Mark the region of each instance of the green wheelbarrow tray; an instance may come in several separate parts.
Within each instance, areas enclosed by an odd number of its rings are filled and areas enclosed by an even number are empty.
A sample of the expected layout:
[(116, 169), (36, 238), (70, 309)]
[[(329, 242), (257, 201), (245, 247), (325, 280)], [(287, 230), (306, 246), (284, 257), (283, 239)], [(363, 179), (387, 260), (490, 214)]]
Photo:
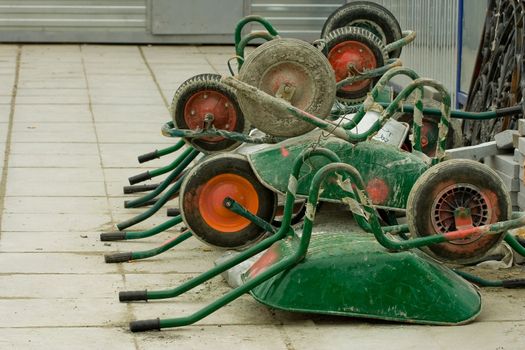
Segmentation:
[[(460, 277), (450, 269), (429, 258), (419, 250), (392, 252), (387, 251), (369, 234), (350, 232), (332, 232), (313, 235), (305, 258), (299, 264), (272, 277), (250, 291), (251, 295), (258, 301), (273, 308), (289, 311), (358, 317), (422, 324), (451, 325), (466, 323), (475, 319), (481, 311), (481, 297), (478, 289)], [(297, 249), (299, 239), (288, 239), (277, 242), (262, 255), (243, 276), (243, 281), (248, 281), (272, 265), (293, 254)]]
[[(387, 208), (393, 210), (405, 210), (408, 196), (413, 185), (416, 181), (431, 165), (422, 158), (415, 154), (401, 151), (397, 147), (373, 140), (352, 144), (335, 137), (329, 137), (319, 142), (319, 146), (330, 150), (339, 156), (342, 162), (352, 165), (358, 170), (365, 181), (366, 190), (373, 204), (380, 208)], [(274, 191), (282, 194), (286, 192), (293, 163), (297, 156), (318, 141), (320, 131), (315, 131), (305, 135), (284, 141), (276, 145), (268, 145), (263, 149), (250, 153), (251, 148), (246, 148), (245, 152), (253, 171), (264, 186)], [(299, 177), (297, 193), (298, 197), (307, 197), (311, 183), (316, 171), (329, 162), (326, 158), (317, 156), (310, 159), (307, 166), (303, 167)], [(332, 202), (340, 202), (344, 197), (342, 188), (336, 183), (326, 184), (320, 200)], [(273, 164), (280, 164), (276, 168)]]

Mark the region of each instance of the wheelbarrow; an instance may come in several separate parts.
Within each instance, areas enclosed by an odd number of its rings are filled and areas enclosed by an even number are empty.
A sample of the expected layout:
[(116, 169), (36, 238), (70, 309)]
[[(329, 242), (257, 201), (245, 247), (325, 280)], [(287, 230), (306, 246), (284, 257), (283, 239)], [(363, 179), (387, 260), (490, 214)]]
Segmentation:
[[(120, 302), (170, 298), (180, 295), (261, 252), (268, 249), (251, 267), (243, 277), (244, 283), (191, 315), (177, 318), (132, 321), (129, 328), (134, 332), (185, 326), (195, 323), (249, 291), (255, 299), (271, 307), (291, 311), (360, 317), (412, 323), (449, 325), (466, 323), (474, 320), (481, 310), (481, 298), (477, 289), (449, 269), (419, 251), (410, 249), (458, 242), (458, 240), (482, 239), (491, 236), (499, 236), (507, 230), (525, 225), (525, 216), (520, 214), (511, 220), (487, 224), (475, 227), (465, 222), (467, 208), (459, 208), (453, 213), (457, 228), (442, 234), (433, 233), (406, 240), (392, 238), (389, 234), (409, 231), (407, 226), (381, 227), (376, 208), (368, 198), (365, 184), (357, 169), (340, 161), (339, 157), (328, 148), (305, 149), (294, 159), (287, 187), (283, 223), (280, 229), (271, 236), (198, 276), (173, 289), (154, 291), (128, 291), (119, 293)], [(342, 196), (340, 200), (348, 205), (355, 220), (368, 227), (371, 233), (333, 232), (311, 236), (318, 200), (329, 186), (337, 186)], [(301, 169), (312, 157), (324, 158), (329, 162), (317, 171), (309, 183), (307, 209), (301, 236), (296, 234), (290, 223), (293, 203), (302, 184)], [(257, 221), (257, 217), (246, 210), (234, 198), (224, 197), (224, 208), (240, 207), (248, 219)], [(522, 286), (524, 281), (513, 281), (510, 286)], [(430, 168), (446, 167), (450, 160)], [(422, 192), (414, 192), (413, 196), (420, 196)]]
[[(366, 143), (357, 145), (354, 152), (360, 153), (360, 158), (354, 158), (347, 152), (345, 161), (358, 167), (367, 181), (367, 188), (375, 204), (387, 212), (402, 211), (406, 208), (408, 192), (420, 174), (428, 167), (428, 163), (436, 163), (442, 158), (434, 157), (431, 162), (425, 162), (418, 156), (409, 154), (387, 145)], [(241, 248), (251, 244), (264, 236), (268, 229), (255, 225), (243, 227), (246, 223), (241, 220), (237, 230), (242, 233), (235, 239), (235, 234), (224, 235), (221, 226), (213, 230), (202, 224), (202, 215), (191, 203), (193, 199), (186, 199), (185, 205), (183, 194), (180, 206), (183, 210), (185, 221), (195, 235), (210, 244), (224, 248)], [(270, 160), (284, 165), (278, 177), (271, 172), (276, 168), (268, 167), (269, 171), (256, 170), (256, 175), (248, 175), (249, 179), (269, 177), (281, 183), (268, 185), (282, 193), (286, 182), (287, 160), (293, 159), (283, 156), (283, 149), (289, 154), (296, 154), (309, 144), (317, 140), (318, 136), (310, 136), (292, 139), (273, 147), (266, 147), (268, 154), (266, 159), (260, 162), (262, 169)], [(390, 71), (382, 78), (371, 94), (368, 102), (361, 106), (353, 121), (348, 121), (348, 125), (358, 125), (361, 119), (374, 107), (379, 107), (373, 98), (379, 95), (382, 88), (395, 75), (403, 74), (415, 79), (419, 78), (416, 73), (406, 68), (398, 68)], [(175, 237), (160, 247), (146, 251), (116, 253), (106, 256), (109, 262), (119, 262), (139, 259), (156, 255), (173, 247), (191, 236), (192, 232), (184, 232), (181, 236)], [(207, 167), (227, 171), (233, 161), (243, 169), (245, 174), (249, 174), (250, 168), (240, 156), (226, 157), (226, 163), (222, 155), (212, 160), (204, 162), (189, 173), (202, 172), (209, 174)], [(520, 108), (509, 109), (479, 113), (469, 113), (458, 111), (452, 111), (453, 116), (461, 118), (493, 118), (519, 112)], [(390, 171), (385, 181), (384, 175), (376, 176), (383, 171), (385, 164), (356, 161), (352, 159), (362, 160), (368, 157), (383, 159), (383, 155), (397, 159), (399, 172)], [(256, 185), (265, 201), (258, 201), (265, 204), (269, 207), (260, 212), (264, 220), (271, 221), (273, 214), (271, 207), (275, 204), (275, 195), (265, 193), (264, 189)], [(327, 145), (335, 150), (343, 150), (352, 145), (333, 138)], [(408, 94), (403, 92), (395, 103), (388, 107), (388, 115), (393, 115), (404, 97)], [(418, 122), (414, 128), (414, 152), (421, 148), (421, 137), (418, 137)], [(202, 178), (198, 181), (193, 180), (186, 185), (184, 191), (188, 188), (197, 188), (206, 180)], [(442, 110), (422, 108), (422, 113), (440, 116)], [(388, 188), (399, 188), (398, 178), (403, 179), (402, 191), (391, 191), (385, 198)], [(444, 150), (444, 140), (440, 140), (437, 153), (442, 157)], [(389, 118), (385, 117), (381, 123), (375, 122), (375, 132)], [(373, 135), (370, 133), (359, 136), (357, 142)], [(414, 110), (413, 106), (403, 105), (404, 110)], [(217, 240), (210, 236), (223, 237)], [(224, 237), (230, 238), (229, 242), (224, 241)], [(441, 131), (440, 135), (446, 135), (446, 131)], [(324, 127), (331, 127), (327, 121)], [(165, 132), (172, 131), (165, 126)], [(258, 160), (265, 157), (255, 156)], [(410, 160), (404, 159), (407, 154)], [(285, 110), (290, 106), (284, 105)], [(447, 118), (444, 125), (448, 125)], [(266, 199), (273, 198), (272, 202)], [(411, 167), (406, 165), (412, 163)]]
[[(218, 75), (201, 74), (184, 82), (175, 95), (172, 106), (172, 119), (182, 127), (198, 128), (202, 125), (207, 129), (211, 127), (213, 135), (194, 137), (186, 137), (196, 134), (191, 130), (172, 129), (170, 136), (178, 136), (190, 141), (192, 147), (187, 149), (168, 166), (140, 174), (129, 179), (132, 185), (172, 171), (167, 179), (160, 184), (125, 188), (125, 192), (152, 191), (141, 198), (125, 202), (125, 208), (154, 204), (152, 208), (133, 218), (117, 225), (119, 232), (105, 233), (101, 234), (101, 240), (107, 241), (133, 239), (151, 236), (180, 223), (180, 215), (176, 216), (155, 229), (137, 232), (122, 232), (127, 228), (148, 218), (161, 208), (167, 201), (177, 195), (184, 170), (198, 154), (196, 150), (206, 153), (223, 151), (238, 147), (248, 135), (245, 134), (250, 126), (245, 121), (234, 94), (218, 81)], [(371, 45), (369, 51), (386, 58), (387, 51), (382, 42), (364, 29), (356, 27), (348, 27), (331, 36), (324, 45), (329, 58), (333, 45), (352, 42), (360, 47), (351, 50), (363, 51), (361, 46)], [(360, 62), (357, 52), (353, 52), (353, 56), (338, 58), (337, 64), (352, 62), (351, 66), (355, 69), (368, 69), (367, 73), (354, 72), (351, 81), (341, 80), (337, 86), (344, 88), (357, 82), (368, 89), (371, 79), (378, 76), (388, 68), (400, 64), (393, 62), (377, 69), (369, 69), (371, 63), (374, 67), (379, 63), (376, 59), (368, 58)], [(315, 55), (319, 61), (320, 51), (305, 43), (298, 41), (290, 41), (272, 40), (269, 45), (279, 44), (275, 50), (268, 50), (263, 44), (258, 51), (280, 53), (293, 43), (301, 50), (301, 56)], [(277, 33), (269, 23), (261, 18), (252, 16), (241, 21), (236, 30), (236, 51), (242, 54), (246, 44), (258, 36), (249, 36), (243, 40), (239, 38), (243, 26), (252, 21), (262, 22), (270, 33)], [(174, 146), (139, 157), (139, 161), (145, 161), (177, 151), (184, 145), (180, 142)], [(406, 32), (400, 39), (389, 44), (391, 50), (396, 50), (414, 39), (414, 32)], [(329, 91), (334, 91), (333, 74), (329, 68), (324, 70), (324, 75), (316, 81), (328, 81)], [(275, 143), (281, 139), (272, 137), (250, 138), (255, 143)], [(322, 109), (328, 111), (333, 107), (333, 100), (322, 98), (323, 104)], [(265, 75), (266, 82), (279, 77), (276, 71)], [(174, 181), (174, 185), (157, 200), (154, 200)], [(229, 131), (228, 137), (221, 137), (221, 133)], [(309, 97), (305, 97), (298, 103), (304, 103)], [(284, 61), (284, 67), (291, 62)], [(337, 50), (346, 52), (344, 47)], [(332, 44), (332, 39), (337, 41), (337, 44)], [(320, 112), (317, 108), (312, 112)], [(349, 30), (350, 36), (346, 35)]]
[[(314, 43), (328, 58), (336, 74), (340, 97), (360, 101), (365, 97), (370, 85), (370, 80), (361, 80), (357, 85), (344, 84), (344, 80), (350, 75), (357, 75), (366, 71), (368, 76), (377, 78), (383, 71), (399, 63), (393, 59), (400, 57), (402, 47), (414, 40), (416, 34), (411, 31), (402, 31), (396, 18), (386, 8), (371, 2), (362, 1), (347, 4), (334, 11), (328, 18), (323, 27), (321, 38)], [(244, 123), (243, 117), (235, 98), (230, 90), (219, 83), (220, 76), (213, 74), (202, 74), (191, 78), (184, 82), (175, 94), (171, 107), (172, 117), (179, 129), (193, 129), (211, 122), (204, 116), (211, 113), (214, 117), (213, 124), (215, 128), (243, 132), (249, 130), (249, 125)], [(236, 58), (240, 69), (245, 59), (244, 51), (247, 45), (256, 39), (272, 40), (279, 37), (279, 33), (268, 20), (262, 17), (253, 15), (245, 17), (238, 22), (234, 33)], [(129, 178), (130, 184), (123, 189), (126, 194), (153, 190), (159, 185), (132, 186), (175, 169), (176, 164), (172, 164), (153, 171), (143, 173)], [(209, 138), (196, 141), (193, 146), (206, 153), (227, 150), (236, 147), (231, 141), (218, 138)], [(151, 152), (138, 157), (139, 164), (173, 153), (181, 148), (181, 143), (174, 146)], [(247, 25), (257, 22), (263, 26), (266, 31), (258, 31), (242, 36), (242, 32)], [(235, 74), (228, 60), (228, 66), (232, 75)], [(137, 202), (131, 202), (127, 206), (136, 206)], [(211, 102), (217, 102), (218, 108)]]

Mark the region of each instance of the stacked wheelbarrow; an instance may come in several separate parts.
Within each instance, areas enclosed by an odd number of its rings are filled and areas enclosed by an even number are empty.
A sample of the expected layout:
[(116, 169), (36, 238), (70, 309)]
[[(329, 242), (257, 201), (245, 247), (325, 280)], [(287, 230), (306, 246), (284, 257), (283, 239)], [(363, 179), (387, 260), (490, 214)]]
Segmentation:
[[(521, 255), (525, 250), (507, 231), (525, 225), (525, 215), (512, 212), (509, 195), (496, 173), (482, 164), (466, 160), (446, 160), (445, 148), (451, 116), (470, 119), (494, 118), (520, 112), (521, 107), (475, 114), (450, 110), (450, 96), (439, 82), (419, 77), (415, 72), (388, 59), (381, 40), (373, 36), (380, 26), (372, 19), (355, 21), (371, 29), (346, 27), (338, 32), (360, 33), (369, 40), (366, 45), (355, 37), (334, 45), (324, 57), (319, 48), (297, 40), (275, 38), (260, 46), (244, 59), (236, 39), (241, 68), (238, 75), (215, 80), (204, 76), (184, 84), (175, 95), (173, 121), (162, 127), (165, 135), (183, 138), (201, 152), (222, 151), (218, 154), (206, 156), (189, 168), (198, 151), (190, 147), (160, 188), (174, 184), (152, 208), (159, 207), (178, 192), (181, 216), (173, 219), (172, 223), (184, 221), (189, 230), (169, 241), (170, 247), (193, 235), (210, 245), (225, 248), (245, 248), (241, 253), (171, 290), (120, 292), (119, 299), (126, 302), (176, 297), (266, 250), (243, 276), (243, 284), (188, 317), (134, 321), (130, 325), (132, 332), (182, 326), (196, 322), (247, 292), (266, 305), (284, 310), (365, 317), (424, 324), (460, 324), (473, 320), (481, 311), (481, 297), (477, 289), (463, 278), (475, 278), (463, 273), (461, 277), (442, 262), (460, 264), (476, 261), (504, 239)], [(349, 207), (349, 213), (361, 228), (358, 232), (343, 228), (336, 232), (311, 235), (318, 201), (342, 203)], [(424, 152), (422, 132), (424, 116), (438, 118), (438, 135), (433, 152)], [(389, 82), (396, 76), (406, 76), (412, 81), (390, 102), (384, 101)], [(440, 96), (439, 108), (425, 108), (424, 88), (434, 89)], [(301, 200), (306, 201), (303, 225), (292, 226), (293, 209)], [(345, 49), (355, 64), (346, 64), (346, 74), (338, 75), (338, 67), (331, 58), (340, 57)], [(400, 110), (412, 112), (412, 127), (394, 120)], [(388, 66), (368, 64), (374, 52), (380, 52)], [(506, 287), (524, 286), (523, 280), (489, 282)], [(278, 224), (274, 221), (280, 196), (284, 199), (282, 216)], [(203, 87), (184, 98), (187, 85)], [(109, 256), (121, 261), (134, 259), (133, 254)], [(210, 112), (206, 104), (209, 98), (221, 107)], [(359, 6), (385, 12), (379, 6), (357, 2)], [(396, 217), (405, 212), (408, 224), (397, 224)], [(330, 33), (317, 45), (330, 48)], [(325, 26), (339, 18), (336, 12)], [(359, 89), (365, 92), (360, 98), (355, 94)], [(364, 99), (358, 106), (348, 104)], [(119, 238), (127, 238), (128, 233), (120, 233)], [(403, 46), (397, 41), (390, 48)], [(358, 6), (351, 3), (342, 10)], [(403, 137), (393, 137), (392, 130)], [(344, 102), (335, 103), (337, 96)]]

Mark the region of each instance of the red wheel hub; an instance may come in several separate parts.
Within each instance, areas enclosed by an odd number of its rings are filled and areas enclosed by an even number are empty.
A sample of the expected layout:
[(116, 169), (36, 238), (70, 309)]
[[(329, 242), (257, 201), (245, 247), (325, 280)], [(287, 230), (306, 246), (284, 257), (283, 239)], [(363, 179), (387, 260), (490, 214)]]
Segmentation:
[[(464, 223), (468, 223), (475, 227), (492, 223), (492, 215), (493, 209), (489, 200), (481, 190), (475, 186), (468, 184), (463, 184), (462, 183), (449, 185), (438, 194), (433, 204), (432, 219), (432, 225), (436, 233), (443, 234), (464, 228), (465, 227), (456, 227)], [(462, 245), (474, 242), (480, 238), (482, 234), (477, 234), (468, 238), (449, 241), (454, 244)], [(468, 210), (470, 217), (458, 219), (457, 215), (458, 211), (465, 211)]]
[(253, 214), (257, 214), (259, 207), (259, 200), (257, 192), (253, 185), (247, 179), (235, 174), (228, 173), (217, 175), (204, 184), (200, 191), (198, 201), (200, 214), (206, 223), (215, 230), (222, 232), (237, 232), (247, 227), (250, 223), (250, 221), (226, 208), (223, 203), (225, 198), (229, 197), (233, 199)]
[[(204, 90), (196, 92), (192, 95), (185, 105), (184, 112), (184, 119), (189, 129), (193, 130), (200, 129), (205, 129), (205, 119), (207, 115), (211, 117), (210, 125), (212, 125), (217, 129), (221, 129), (231, 131), (235, 130), (237, 123), (237, 113), (233, 103), (229, 97), (222, 93), (212, 90)], [(221, 137), (208, 137), (201, 140), (212, 142), (219, 142), (225, 139)]]
[[(371, 49), (366, 45), (358, 41), (344, 41), (331, 49), (328, 55), (328, 59), (335, 73), (336, 81), (338, 82), (348, 77), (349, 75), (349, 67), (352, 71), (363, 72), (377, 67), (377, 61)], [(357, 91), (367, 87), (370, 83), (369, 79), (361, 81), (348, 85), (341, 89), (348, 92)]]

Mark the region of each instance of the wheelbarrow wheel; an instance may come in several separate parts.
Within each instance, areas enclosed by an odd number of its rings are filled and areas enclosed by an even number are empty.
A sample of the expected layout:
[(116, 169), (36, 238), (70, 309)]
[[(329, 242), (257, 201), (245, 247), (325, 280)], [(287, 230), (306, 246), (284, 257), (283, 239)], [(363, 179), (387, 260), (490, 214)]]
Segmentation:
[(257, 225), (224, 207), (223, 202), (226, 197), (230, 197), (252, 213), (270, 223), (274, 217), (277, 201), (276, 194), (262, 185), (253, 172), (246, 158), (240, 155), (232, 154), (225, 154), (211, 157), (198, 164), (190, 170), (181, 187), (180, 206), (183, 219), (188, 228), (201, 240), (210, 245), (223, 248), (238, 249), (248, 246), (263, 238), (265, 231)]
[[(383, 66), (388, 59), (388, 55), (381, 40), (376, 36), (366, 29), (355, 27), (342, 27), (331, 32), (325, 37), (326, 43), (323, 51), (330, 63), (334, 71), (336, 80), (338, 82), (346, 78), (351, 74), (355, 74)], [(344, 86), (337, 91), (337, 97), (345, 102), (356, 103), (363, 101), (380, 77), (373, 79), (369, 79), (360, 81)]]
[[(348, 26), (359, 27), (363, 28), (371, 32), (379, 38), (386, 45), (402, 38), (402, 32), (399, 23), (393, 14), (389, 10), (378, 4), (366, 1), (354, 1), (340, 7), (329, 16), (325, 22), (321, 34), (321, 38), (326, 38), (327, 35), (336, 29)], [(401, 48), (389, 52), (389, 58), (398, 58), (401, 54)]]
[[(474, 161), (462, 159), (445, 161), (430, 168), (415, 183), (408, 197), (407, 210), (407, 219), (410, 231), (414, 236), (423, 237), (473, 227), (490, 224), (509, 219), (511, 214), (511, 204), (510, 197), (504, 184), (495, 171), (484, 165)], [(436, 244), (422, 248), (426, 252), (439, 260), (452, 263), (464, 264), (476, 262), (488, 251), (502, 240), (505, 232), (495, 235), (477, 235), (444, 243)], [(459, 209), (467, 213), (467, 218), (455, 219), (455, 214)]]
[[(335, 77), (329, 63), (322, 53), (315, 47), (303, 41), (296, 39), (274, 39), (263, 44), (257, 48), (248, 56), (239, 73), (240, 80), (263, 91), (268, 94), (282, 98), (296, 107), (320, 118), (327, 118), (335, 101)], [(300, 120), (292, 115), (283, 112), (270, 103), (263, 104), (253, 100), (253, 96), (248, 96), (238, 93), (239, 102), (246, 117), (256, 128), (270, 135), (280, 137), (292, 137), (301, 135), (314, 129), (315, 125)]]
[[(174, 124), (178, 129), (203, 130), (207, 124), (217, 129), (245, 133), (249, 131), (249, 124), (245, 120), (235, 95), (231, 89), (220, 82), (221, 75), (216, 74), (199, 74), (183, 82), (175, 94), (171, 106), (171, 113)], [(186, 139), (193, 147), (205, 153), (209, 153), (232, 150), (239, 146), (241, 142), (215, 136), (198, 139)], [(211, 118), (210, 122), (205, 120)]]

